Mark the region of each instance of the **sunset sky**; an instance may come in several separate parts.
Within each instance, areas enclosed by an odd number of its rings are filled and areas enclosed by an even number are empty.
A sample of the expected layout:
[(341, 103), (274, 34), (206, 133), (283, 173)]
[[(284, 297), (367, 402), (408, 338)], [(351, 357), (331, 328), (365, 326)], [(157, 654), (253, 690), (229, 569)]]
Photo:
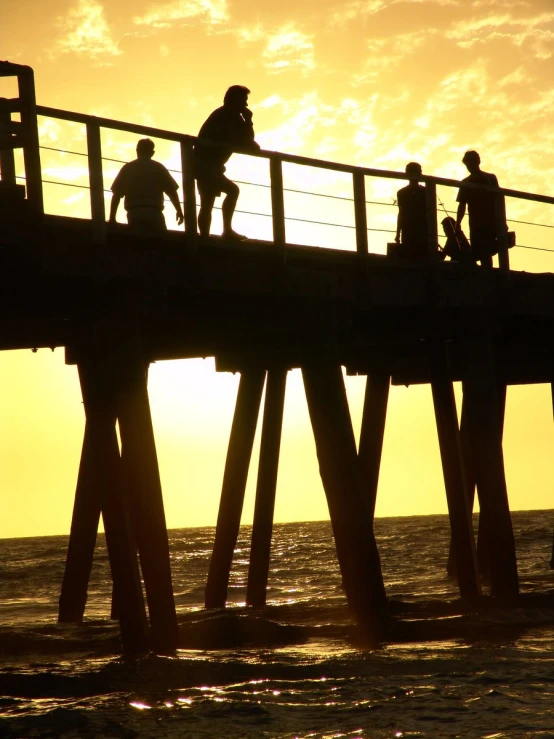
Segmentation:
[[(466, 148), (480, 151), (483, 169), (495, 172), (502, 186), (552, 195), (554, 166), (554, 0), (372, 0), (253, 3), (242, 0), (178, 0), (173, 2), (70, 0), (2, 0), (0, 59), (34, 67), (38, 104), (194, 134), (231, 84), (248, 85), (257, 139), (263, 148), (402, 172), (408, 160), (420, 161), (425, 173), (461, 180), (467, 173), (460, 160)], [(3, 403), (0, 418), (0, 537), (68, 533), (84, 423), (76, 369), (65, 366), (63, 350), (1, 353), (0, 370)], [(212, 359), (159, 363), (151, 367), (149, 387), (169, 527), (215, 525), (226, 449), (239, 377), (215, 372)], [(377, 506), (377, 516), (447, 512), (430, 390), (426, 387), (392, 388)], [(512, 509), (554, 508), (554, 434), (550, 386), (509, 388), (504, 453)], [(279, 521), (328, 518), (299, 372), (289, 374), (275, 520)], [(511, 222), (519, 245), (510, 254), (513, 269), (554, 272), (553, 207), (508, 200), (508, 218), (553, 226), (537, 227)], [(404, 182), (373, 180), (367, 182), (368, 196), (383, 205), (367, 207), (370, 230), (370, 250), (383, 253), (396, 221), (395, 192)], [(289, 195), (286, 202), (288, 216), (352, 224), (351, 204)], [(312, 226), (292, 220), (286, 224), (289, 242), (353, 248), (353, 229)], [(44, 150), (41, 154), (45, 179), (86, 185), (86, 158)], [(313, 170), (285, 169), (285, 184), (300, 189), (348, 196), (349, 179)], [(87, 190), (53, 184), (44, 190), (48, 211), (88, 217)], [(85, 153), (83, 128), (40, 119), (41, 142), (45, 146)], [(229, 165), (229, 175), (241, 181), (268, 182), (266, 161), (236, 156)], [(137, 136), (103, 132), (103, 155), (121, 161), (133, 158)], [(243, 185), (238, 209), (267, 213), (267, 190)], [(271, 224), (267, 217), (237, 215), (236, 228), (252, 237), (267, 238)], [(364, 378), (346, 378), (354, 426), (358, 435), (364, 389)], [(243, 521), (251, 522), (257, 466), (255, 446)], [(179, 168), (177, 148), (157, 141), (157, 157), (171, 168)], [(447, 211), (455, 209), (455, 190), (443, 188), (438, 192)], [(108, 189), (120, 164), (105, 162), (105, 185)], [(15, 94), (9, 82), (0, 83), (0, 97)], [(168, 224), (175, 225), (171, 206), (165, 210)]]

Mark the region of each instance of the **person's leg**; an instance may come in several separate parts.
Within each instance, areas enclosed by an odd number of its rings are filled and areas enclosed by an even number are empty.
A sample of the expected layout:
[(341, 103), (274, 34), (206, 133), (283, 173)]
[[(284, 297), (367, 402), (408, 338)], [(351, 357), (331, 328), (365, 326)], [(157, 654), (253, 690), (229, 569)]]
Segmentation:
[(240, 191), (238, 186), (227, 178), (222, 176), (220, 185), (222, 193), (225, 193), (225, 198), (222, 205), (223, 229), (223, 236), (237, 236), (236, 232), (233, 231), (232, 224), (232, 219), (234, 214)]
[[(475, 260), (480, 262), (481, 267), (492, 268), (493, 266), (492, 254), (493, 250), (491, 243), (491, 233), (489, 229), (485, 228), (481, 228), (477, 229), (470, 229), (470, 233), (471, 247)], [(494, 231), (492, 234), (492, 238), (494, 238)]]
[(209, 237), (212, 217), (212, 212), (215, 201), (215, 195), (213, 194), (200, 191), (200, 207), (198, 217), (198, 224), (200, 235), (203, 237)]

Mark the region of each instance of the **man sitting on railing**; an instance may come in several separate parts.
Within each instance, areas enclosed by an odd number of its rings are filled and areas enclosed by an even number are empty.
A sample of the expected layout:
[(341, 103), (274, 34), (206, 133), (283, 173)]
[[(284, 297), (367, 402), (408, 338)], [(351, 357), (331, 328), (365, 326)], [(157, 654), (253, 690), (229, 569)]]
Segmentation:
[[(200, 209), (198, 217), (198, 224), (201, 237), (209, 237), (214, 199), (225, 192), (225, 198), (222, 205), (223, 229), (223, 237), (241, 240), (247, 238), (233, 231), (232, 221), (239, 194), (239, 187), (224, 175), (226, 163), (235, 149), (246, 152), (259, 150), (259, 146), (254, 139), (254, 130), (252, 120), (252, 113), (248, 107), (249, 88), (239, 85), (233, 85), (226, 91), (224, 98), (224, 105), (212, 112), (201, 128), (194, 149), (195, 176), (197, 180), (200, 197)], [(221, 142), (221, 147), (202, 142)]]
[(109, 222), (114, 224), (120, 200), (124, 196), (124, 204), (129, 225), (135, 232), (148, 236), (155, 236), (167, 230), (163, 213), (164, 203), (164, 193), (168, 195), (176, 211), (176, 219), (179, 225), (183, 224), (184, 217), (177, 193), (179, 186), (163, 164), (152, 160), (155, 148), (154, 142), (149, 139), (141, 139), (136, 146), (137, 159), (124, 165), (111, 186), (112, 194)]
[(427, 239), (428, 241), (425, 189), (418, 181), (422, 173), (421, 165), (416, 162), (411, 162), (406, 165), (405, 171), (410, 177), (408, 185), (398, 191), (397, 196), (398, 209), (397, 228), (395, 241), (402, 244), (398, 254), (404, 257), (418, 259), (425, 259), (427, 252)]
[[(492, 256), (498, 253), (500, 240), (506, 237), (508, 229), (506, 222), (505, 201), (502, 195), (462, 186), (458, 193), (457, 226), (461, 224), (467, 208), (469, 217), (469, 224), (471, 247), (475, 260), (480, 261), (481, 265), (487, 267), (493, 267)], [(497, 178), (494, 174), (485, 172), (480, 169), (480, 156), (476, 151), (470, 150), (465, 153), (462, 161), (471, 174), (461, 182), (486, 185), (494, 187), (499, 187)]]

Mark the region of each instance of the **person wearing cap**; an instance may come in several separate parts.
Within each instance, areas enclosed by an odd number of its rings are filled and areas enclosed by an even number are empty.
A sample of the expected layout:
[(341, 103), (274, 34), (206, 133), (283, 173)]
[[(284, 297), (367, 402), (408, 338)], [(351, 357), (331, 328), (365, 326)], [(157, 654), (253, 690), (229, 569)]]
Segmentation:
[(227, 89), (222, 106), (212, 112), (200, 129), (194, 149), (194, 167), (200, 199), (200, 208), (198, 216), (199, 233), (203, 237), (208, 237), (210, 233), (212, 215), (215, 199), (224, 193), (225, 197), (222, 204), (223, 238), (242, 241), (246, 238), (232, 229), (232, 221), (239, 195), (239, 187), (225, 176), (225, 165), (231, 156), (234, 150), (246, 153), (258, 151), (260, 147), (254, 140), (253, 116), (248, 104), (249, 89), (241, 85), (233, 85)]
[(154, 142), (149, 139), (140, 139), (136, 148), (137, 158), (123, 166), (112, 184), (112, 196), (109, 219), (109, 223), (115, 223), (119, 203), (123, 197), (129, 226), (138, 233), (149, 236), (155, 236), (165, 232), (167, 228), (163, 213), (164, 205), (164, 193), (168, 196), (176, 211), (176, 220), (179, 225), (183, 224), (184, 217), (177, 193), (179, 186), (164, 165), (152, 159), (155, 151)]
[(405, 257), (417, 259), (425, 259), (427, 254), (427, 245), (428, 237), (426, 205), (425, 187), (418, 182), (422, 172), (422, 166), (416, 162), (409, 162), (405, 168), (405, 172), (410, 176), (408, 185), (400, 189), (397, 193), (398, 215), (395, 241), (402, 246), (400, 253)]
[[(487, 267), (493, 267), (492, 256), (498, 252), (500, 231), (507, 232), (504, 197), (491, 192), (466, 187), (462, 185), (457, 196), (458, 205), (456, 225), (460, 226), (467, 209), (469, 220), (469, 228), (471, 247), (474, 259), (480, 261), (481, 265)], [(486, 185), (499, 188), (498, 179), (494, 174), (482, 171), (480, 167), (480, 156), (476, 151), (470, 150), (465, 152), (462, 160), (470, 174), (461, 182)]]

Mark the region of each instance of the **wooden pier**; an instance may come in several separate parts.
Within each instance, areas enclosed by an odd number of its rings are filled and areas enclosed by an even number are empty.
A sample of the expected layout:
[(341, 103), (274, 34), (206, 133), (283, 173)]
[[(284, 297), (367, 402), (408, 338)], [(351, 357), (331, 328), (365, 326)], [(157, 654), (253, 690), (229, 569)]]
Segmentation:
[[(213, 356), (219, 371), (241, 373), (205, 599), (207, 608), (224, 608), (264, 384), (266, 388), (247, 598), (249, 606), (264, 607), (268, 580), (273, 516), (287, 370), (301, 368), (346, 599), (365, 642), (374, 646), (387, 637), (387, 601), (373, 529), (373, 521), (390, 384), (431, 384), (452, 534), (452, 557), (462, 599), (477, 604), (482, 591), (471, 519), (473, 491), (477, 487), (491, 594), (500, 601), (514, 602), (518, 594), (518, 573), (504, 470), (502, 435), (506, 385), (552, 382), (554, 365), (554, 275), (510, 272), (507, 247), (500, 255), (500, 269), (466, 268), (436, 259), (436, 184), (458, 187), (460, 182), (424, 176), (432, 224), (427, 262), (412, 263), (368, 253), (365, 183), (367, 176), (404, 180), (406, 175), (263, 151), (256, 155), (270, 160), (273, 241), (227, 243), (216, 237), (200, 244), (196, 235), (196, 199), (190, 159), (195, 137), (36, 106), (32, 69), (0, 62), (0, 75), (18, 77), (19, 98), (0, 102), (0, 350), (64, 346), (67, 362), (78, 366), (86, 417), (86, 424), (59, 615), (60, 621), (82, 621), (99, 518), (103, 517), (114, 588), (114, 615), (120, 620), (123, 648), (128, 653), (149, 649), (171, 654), (179, 642), (162, 494), (147, 389), (148, 365), (154, 361)], [(185, 204), (185, 232), (147, 240), (131, 235), (125, 225), (106, 231), (100, 128), (112, 128), (180, 143)], [(282, 171), (283, 161), (351, 174), (356, 228), (356, 252), (287, 244)], [(86, 125), (92, 219), (86, 220), (44, 214), (37, 113)], [(368, 376), (360, 442), (356, 446), (341, 367), (351, 374)], [(26, 188), (16, 181), (13, 150), (20, 146), (24, 152)], [(462, 428), (460, 432), (452, 382), (463, 382)], [(502, 189), (504, 195), (554, 204), (554, 198)]]

